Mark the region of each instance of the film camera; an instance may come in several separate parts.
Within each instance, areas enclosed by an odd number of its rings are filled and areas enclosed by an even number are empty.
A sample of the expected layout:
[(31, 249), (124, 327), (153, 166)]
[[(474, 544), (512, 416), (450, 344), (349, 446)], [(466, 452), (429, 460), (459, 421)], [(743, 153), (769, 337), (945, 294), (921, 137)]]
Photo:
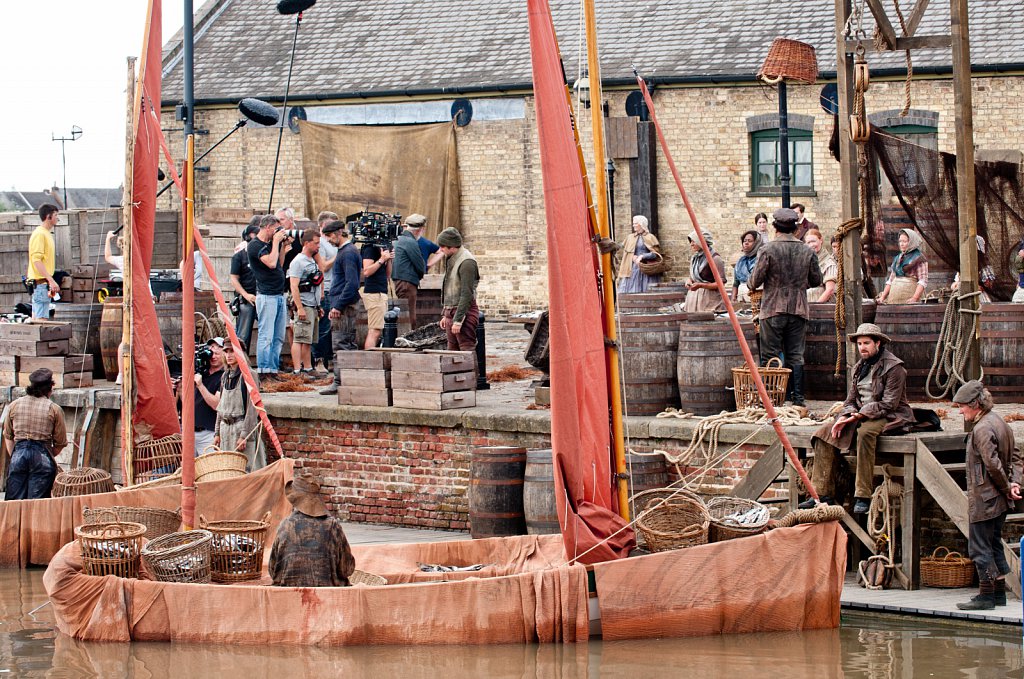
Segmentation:
[(401, 232), (401, 215), (386, 213), (364, 211), (346, 216), (346, 222), (348, 229), (353, 236), (353, 242), (366, 243), (390, 249), (393, 243), (399, 236)]
[(209, 369), (213, 355), (213, 351), (207, 346), (195, 347), (195, 364), (194, 368), (196, 373), (204, 373)]

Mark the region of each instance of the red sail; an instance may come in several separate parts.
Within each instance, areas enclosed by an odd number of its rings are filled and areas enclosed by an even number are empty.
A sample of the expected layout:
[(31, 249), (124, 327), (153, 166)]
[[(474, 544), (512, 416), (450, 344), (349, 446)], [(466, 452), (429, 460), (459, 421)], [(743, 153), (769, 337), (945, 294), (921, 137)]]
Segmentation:
[(547, 0), (528, 0), (528, 7), (535, 100), (542, 165), (547, 225), (550, 311), (550, 355), (552, 440), (556, 500), (567, 555), (587, 564), (624, 557), (633, 542), (633, 533), (613, 510), (613, 488), (610, 464), (609, 387), (606, 369), (602, 311), (588, 203), (561, 58)]
[(154, 239), (158, 162), (161, 134), (159, 115), (161, 96), (161, 0), (150, 0), (140, 62), (134, 109), (134, 137), (132, 194), (131, 263), (133, 332), (131, 340), (136, 397), (133, 424), (147, 423), (155, 439), (180, 432), (167, 364), (153, 300), (148, 291)]

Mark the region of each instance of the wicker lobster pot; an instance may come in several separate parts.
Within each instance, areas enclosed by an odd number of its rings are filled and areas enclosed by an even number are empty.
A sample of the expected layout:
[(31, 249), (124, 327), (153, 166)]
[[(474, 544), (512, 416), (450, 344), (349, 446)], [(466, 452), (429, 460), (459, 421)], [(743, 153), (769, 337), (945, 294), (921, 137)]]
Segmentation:
[(688, 497), (677, 496), (668, 502), (649, 501), (646, 509), (637, 516), (635, 526), (644, 538), (650, 552), (658, 552), (707, 544), (710, 518), (706, 508), (702, 502)]
[(170, 475), (180, 468), (182, 451), (182, 439), (180, 433), (169, 436), (136, 444), (133, 450), (132, 461), (133, 479), (134, 483), (143, 483)]
[(147, 529), (144, 537), (149, 540), (173, 533), (181, 526), (181, 513), (180, 509), (172, 511), (160, 508), (145, 507), (114, 506), (109, 508), (97, 509), (83, 508), (83, 524), (93, 524), (101, 521), (104, 513), (114, 512), (118, 521), (138, 523), (144, 525)]
[(52, 497), (65, 497), (110, 492), (115, 490), (110, 474), (104, 470), (87, 467), (82, 467), (58, 473), (55, 479), (52, 491)]
[(142, 549), (141, 555), (148, 569), (159, 582), (206, 583), (211, 582), (211, 544), (213, 536), (211, 532), (206, 530), (194, 530), (182, 532), (173, 532), (150, 541)]
[(210, 481), (237, 477), (244, 475), (248, 459), (244, 454), (232, 451), (215, 451), (201, 455), (195, 459), (195, 481)]
[(107, 517), (114, 520), (79, 526), (74, 531), (79, 542), (85, 575), (99, 576), (110, 575), (128, 578), (138, 578), (142, 540), (147, 527), (138, 523), (118, 521), (115, 513), (107, 511)]
[(641, 272), (648, 276), (657, 276), (665, 273), (671, 268), (671, 260), (666, 256), (656, 252), (652, 252), (656, 256), (648, 261), (642, 261), (637, 265)]
[(240, 582), (261, 578), (264, 548), (269, 526), (270, 511), (259, 520), (224, 520), (207, 522), (201, 514), (199, 521), (199, 527), (212, 533), (211, 549), (211, 573), (213, 582), (224, 583)]
[[(758, 502), (746, 499), (733, 497), (718, 497), (710, 500), (707, 505), (710, 518), (709, 539), (711, 543), (759, 534), (766, 531), (770, 517), (765, 507)], [(763, 518), (752, 524), (740, 525), (733, 520), (726, 520), (726, 517), (744, 513), (757, 508), (765, 509)]]
[[(921, 584), (925, 586), (947, 588), (959, 588), (968, 587), (974, 582), (975, 568), (972, 560), (964, 557), (957, 552), (951, 552), (947, 547), (937, 547), (930, 557), (925, 557), (920, 560), (920, 566)], [(939, 552), (945, 552), (942, 556)]]

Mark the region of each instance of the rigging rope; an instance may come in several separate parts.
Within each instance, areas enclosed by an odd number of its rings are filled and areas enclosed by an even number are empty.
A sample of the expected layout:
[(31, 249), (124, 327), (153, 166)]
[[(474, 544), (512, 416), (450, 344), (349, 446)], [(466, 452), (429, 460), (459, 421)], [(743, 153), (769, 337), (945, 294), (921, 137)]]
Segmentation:
[[(941, 328), (936, 344), (933, 361), (926, 382), (926, 394), (933, 399), (942, 399), (948, 394), (952, 394), (959, 385), (968, 381), (963, 374), (970, 352), (971, 341), (977, 332), (981, 310), (965, 308), (961, 302), (973, 297), (982, 295), (981, 290), (966, 294), (951, 296), (945, 311)], [(965, 316), (970, 317), (970, 331), (965, 333)], [(942, 391), (936, 395), (931, 389), (934, 380), (934, 385)], [(984, 369), (979, 366), (980, 374), (978, 379), (984, 379)]]

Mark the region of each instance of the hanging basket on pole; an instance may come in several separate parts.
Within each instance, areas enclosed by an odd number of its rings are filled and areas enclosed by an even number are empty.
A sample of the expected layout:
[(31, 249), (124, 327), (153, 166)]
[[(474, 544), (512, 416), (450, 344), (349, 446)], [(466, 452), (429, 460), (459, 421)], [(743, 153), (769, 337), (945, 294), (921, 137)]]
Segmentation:
[(757, 77), (768, 84), (773, 85), (783, 80), (797, 82), (810, 85), (815, 83), (818, 75), (818, 71), (814, 47), (808, 44), (784, 38), (776, 38), (772, 44)]

